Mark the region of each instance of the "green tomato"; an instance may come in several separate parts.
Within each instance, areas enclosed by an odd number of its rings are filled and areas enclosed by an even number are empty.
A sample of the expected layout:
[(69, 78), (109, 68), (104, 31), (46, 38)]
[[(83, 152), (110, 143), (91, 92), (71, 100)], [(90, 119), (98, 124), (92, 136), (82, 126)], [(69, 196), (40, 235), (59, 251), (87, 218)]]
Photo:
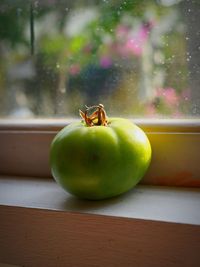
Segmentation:
[(52, 175), (59, 184), (68, 192), (81, 198), (88, 199), (104, 199), (119, 195), (133, 188), (141, 179), (144, 175), (150, 163), (151, 157), (151, 147), (148, 139), (144, 132), (137, 126), (128, 120), (120, 118), (109, 118), (107, 126), (97, 125), (90, 127), (83, 122), (78, 122), (72, 123), (61, 130), (54, 139), (51, 145), (50, 158)]

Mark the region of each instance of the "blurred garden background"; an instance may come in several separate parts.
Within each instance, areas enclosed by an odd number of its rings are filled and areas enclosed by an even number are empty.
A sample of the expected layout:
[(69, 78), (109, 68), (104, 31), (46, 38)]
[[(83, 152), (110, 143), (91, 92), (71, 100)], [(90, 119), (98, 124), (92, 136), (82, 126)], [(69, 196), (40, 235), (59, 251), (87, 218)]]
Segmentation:
[(109, 0), (72, 0), (46, 0), (42, 1), (14, 0), (0, 0), (0, 117), (23, 118), (31, 118), (40, 117), (44, 118), (77, 117), (79, 108), (84, 109), (84, 105), (91, 105), (103, 103), (109, 114), (119, 116), (143, 118), (186, 118), (200, 115), (200, 1), (176, 0), (137, 0), (133, 1)]

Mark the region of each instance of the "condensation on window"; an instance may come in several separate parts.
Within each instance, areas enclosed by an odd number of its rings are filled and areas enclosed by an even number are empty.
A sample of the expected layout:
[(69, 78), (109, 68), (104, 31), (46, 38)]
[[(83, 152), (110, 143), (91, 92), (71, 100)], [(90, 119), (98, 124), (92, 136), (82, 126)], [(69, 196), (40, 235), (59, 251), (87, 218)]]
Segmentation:
[(54, 0), (34, 1), (17, 0), (13, 1), (0, 0), (0, 117), (21, 118), (34, 118), (41, 117), (45, 118), (74, 117), (78, 116), (78, 110), (90, 105), (103, 103), (109, 113), (113, 116), (123, 116), (137, 118), (186, 118), (199, 117), (200, 113), (200, 1), (176, 0), (124, 1), (118, 0), (58, 1)]

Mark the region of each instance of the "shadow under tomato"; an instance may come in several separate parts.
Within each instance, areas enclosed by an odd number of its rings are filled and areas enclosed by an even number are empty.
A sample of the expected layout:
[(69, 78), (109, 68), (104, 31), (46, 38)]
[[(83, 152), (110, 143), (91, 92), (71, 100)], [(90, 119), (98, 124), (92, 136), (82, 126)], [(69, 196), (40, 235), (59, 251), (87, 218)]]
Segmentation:
[(68, 210), (82, 212), (82, 211), (87, 212), (92, 212), (104, 210), (108, 208), (113, 207), (119, 205), (124, 202), (125, 204), (130, 198), (130, 196), (133, 201), (136, 196), (135, 192), (136, 193), (138, 194), (139, 192), (138, 188), (136, 192), (135, 188), (134, 188), (121, 195), (115, 197), (109, 198), (102, 200), (87, 200), (78, 198), (72, 195), (68, 194), (67, 198), (63, 201), (62, 206), (63, 209)]

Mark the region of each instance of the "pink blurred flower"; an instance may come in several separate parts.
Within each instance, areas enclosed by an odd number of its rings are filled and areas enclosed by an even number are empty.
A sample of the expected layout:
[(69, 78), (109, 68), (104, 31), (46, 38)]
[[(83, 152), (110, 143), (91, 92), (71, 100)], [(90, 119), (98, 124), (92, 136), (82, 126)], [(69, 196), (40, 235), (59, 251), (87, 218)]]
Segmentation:
[(131, 55), (140, 56), (142, 55), (144, 45), (148, 39), (149, 34), (151, 30), (155, 23), (153, 22), (149, 22), (147, 23), (143, 23), (138, 29), (133, 31), (133, 29), (125, 25), (119, 25), (116, 29), (116, 42), (112, 43), (111, 47), (110, 48), (112, 52), (114, 52), (120, 56), (127, 58)]
[(80, 65), (78, 64), (72, 64), (69, 69), (69, 73), (72, 75), (76, 75), (80, 73)]
[(140, 56), (142, 53), (142, 48), (143, 48), (141, 44), (139, 44), (139, 42), (134, 39), (131, 39), (127, 40), (127, 41), (125, 45), (125, 50), (126, 50), (132, 53), (137, 56)]
[(142, 54), (144, 45), (146, 42), (148, 38), (151, 27), (150, 24), (145, 24), (141, 26), (136, 33), (129, 37), (126, 43), (125, 44), (125, 49), (137, 56), (140, 56)]
[(179, 97), (173, 88), (161, 88), (157, 89), (156, 95), (159, 97), (162, 97), (166, 103), (166, 104), (173, 105), (178, 105), (179, 103), (179, 99), (180, 101)]
[(100, 59), (100, 66), (104, 68), (109, 68), (112, 64), (112, 59), (108, 56), (102, 56)]

